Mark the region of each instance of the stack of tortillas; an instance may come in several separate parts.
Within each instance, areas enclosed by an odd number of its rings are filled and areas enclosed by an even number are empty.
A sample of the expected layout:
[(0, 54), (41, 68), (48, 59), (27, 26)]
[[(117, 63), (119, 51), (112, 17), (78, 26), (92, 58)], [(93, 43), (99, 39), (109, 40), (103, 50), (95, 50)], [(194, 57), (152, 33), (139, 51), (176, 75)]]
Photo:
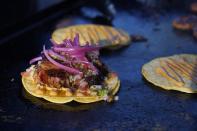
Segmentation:
[(197, 93), (197, 55), (185, 54), (179, 54), (181, 55), (176, 55), (168, 57), (164, 57), (155, 59), (146, 64), (142, 67), (142, 73), (147, 80), (153, 84), (164, 89), (169, 90), (175, 90), (188, 93)]

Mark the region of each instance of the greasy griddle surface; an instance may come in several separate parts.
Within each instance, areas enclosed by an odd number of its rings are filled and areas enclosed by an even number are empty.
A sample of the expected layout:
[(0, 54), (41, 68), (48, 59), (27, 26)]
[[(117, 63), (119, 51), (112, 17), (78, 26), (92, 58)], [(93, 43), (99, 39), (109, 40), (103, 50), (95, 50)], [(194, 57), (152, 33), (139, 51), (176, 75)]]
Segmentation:
[[(107, 51), (103, 52), (102, 57), (103, 61), (113, 70), (117, 72), (121, 80), (121, 88), (119, 94), (119, 101), (111, 104), (103, 102), (85, 105), (74, 103), (63, 105), (59, 105), (51, 104), (45, 101), (24, 94), (23, 88), (21, 83), (20, 72), (25, 70), (28, 66), (28, 61), (42, 50), (42, 44), (49, 45), (48, 39), (50, 38), (51, 29), (46, 25), (29, 33), (27, 33), (21, 37), (13, 40), (0, 48), (0, 56), (1, 60), (0, 71), (0, 130), (11, 130), (13, 129), (33, 131), (38, 130), (66, 130), (70, 129), (91, 130), (95, 129), (108, 130), (118, 129), (122, 130), (135, 129), (175, 129), (185, 129), (189, 130), (197, 128), (197, 99), (196, 95), (187, 94), (173, 91), (165, 91), (150, 84), (143, 79), (141, 73), (141, 66), (154, 58), (183, 53), (197, 53), (197, 43), (189, 33), (183, 33), (172, 30), (171, 22), (175, 17), (181, 14), (171, 13), (158, 17), (159, 23), (151, 18), (143, 18), (137, 15), (133, 16), (125, 12), (119, 12), (113, 21), (114, 26), (125, 30), (132, 34), (140, 34), (148, 38), (148, 42), (136, 43), (132, 43), (130, 46), (120, 50), (111, 52)], [(78, 23), (88, 23), (90, 22), (78, 17), (72, 21)], [(32, 100), (25, 99), (27, 98)]]

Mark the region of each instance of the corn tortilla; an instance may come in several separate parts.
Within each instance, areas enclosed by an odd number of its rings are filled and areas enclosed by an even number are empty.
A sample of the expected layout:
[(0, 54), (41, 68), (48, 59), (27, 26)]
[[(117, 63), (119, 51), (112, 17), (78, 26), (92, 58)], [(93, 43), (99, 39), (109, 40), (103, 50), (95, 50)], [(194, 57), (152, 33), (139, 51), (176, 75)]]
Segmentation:
[(197, 93), (197, 55), (187, 54), (182, 54), (178, 55), (175, 55), (168, 57), (157, 58), (149, 62), (142, 67), (142, 73), (146, 80), (147, 80), (151, 83), (157, 86), (167, 90), (174, 90), (183, 92), (188, 93)]
[(82, 46), (86, 44), (87, 41), (92, 44), (98, 44), (108, 49), (117, 49), (123, 46), (125, 46), (132, 42), (131, 41), (129, 34), (124, 31), (120, 29), (117, 29), (109, 26), (99, 25), (89, 24), (85, 24), (83, 25), (76, 25), (58, 29), (53, 32), (52, 34), (52, 38), (56, 43), (60, 44), (64, 41), (63, 40), (67, 38), (74, 39), (75, 34), (78, 33), (79, 35), (79, 39), (80, 43)]

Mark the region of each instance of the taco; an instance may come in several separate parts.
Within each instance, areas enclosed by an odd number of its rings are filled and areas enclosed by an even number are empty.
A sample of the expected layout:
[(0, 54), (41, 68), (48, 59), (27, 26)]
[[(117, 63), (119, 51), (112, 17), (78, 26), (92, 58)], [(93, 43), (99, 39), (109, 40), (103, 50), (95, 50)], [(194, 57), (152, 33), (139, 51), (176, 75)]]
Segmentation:
[(197, 23), (197, 16), (193, 15), (190, 15), (186, 16), (182, 16), (178, 18), (177, 17), (174, 21), (173, 19), (172, 26), (176, 29), (186, 31), (192, 30), (192, 29)]
[(75, 101), (82, 103), (90, 103), (103, 100), (109, 101), (109, 102), (113, 100), (115, 95), (119, 89), (120, 85), (120, 81), (116, 73), (110, 71), (103, 62), (99, 59), (99, 46), (91, 46), (90, 44), (82, 46), (79, 41), (79, 35), (77, 34), (73, 40), (66, 39), (60, 44), (58, 44), (53, 41), (53, 45), (50, 49), (46, 49), (44, 45), (42, 53), (41, 51), (41, 56), (35, 58), (30, 61), (31, 66), (24, 72), (22, 72), (22, 82), (24, 86), (25, 90), (35, 97), (39, 97), (51, 102), (56, 103), (65, 103)]
[(109, 26), (99, 25), (89, 24), (85, 24), (83, 25), (76, 25), (58, 29), (53, 32), (52, 37), (53, 41), (54, 41), (59, 44), (63, 42), (63, 40), (69, 38), (73, 39), (77, 33), (78, 33), (80, 37), (79, 41), (82, 46), (88, 41), (95, 45), (99, 43), (99, 45), (103, 46), (104, 48), (111, 49), (116, 49), (129, 44), (130, 42), (131, 44), (131, 39), (128, 33), (120, 29), (117, 29)]
[(181, 54), (179, 55), (175, 55), (168, 57), (159, 58), (155, 59), (150, 62), (146, 64), (142, 67), (142, 73), (145, 78), (146, 79), (153, 84), (164, 89), (169, 90), (174, 90), (189, 93), (197, 93), (197, 55), (187, 54)]

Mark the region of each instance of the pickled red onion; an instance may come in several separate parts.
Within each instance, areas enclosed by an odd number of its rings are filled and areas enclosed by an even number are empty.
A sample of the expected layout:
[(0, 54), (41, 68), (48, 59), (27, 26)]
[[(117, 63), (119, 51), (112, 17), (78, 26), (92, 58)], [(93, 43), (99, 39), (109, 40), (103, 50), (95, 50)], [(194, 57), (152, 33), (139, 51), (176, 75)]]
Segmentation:
[(35, 58), (32, 59), (32, 61), (31, 59), (29, 63), (32, 64), (37, 61), (43, 60), (42, 59), (42, 57), (40, 56)]
[(83, 73), (79, 71), (79, 70), (65, 66), (59, 63), (52, 58), (48, 55), (48, 50), (45, 49), (45, 46), (43, 46), (43, 50), (44, 54), (49, 61), (58, 67), (65, 70), (66, 71), (73, 74), (81, 74)]

